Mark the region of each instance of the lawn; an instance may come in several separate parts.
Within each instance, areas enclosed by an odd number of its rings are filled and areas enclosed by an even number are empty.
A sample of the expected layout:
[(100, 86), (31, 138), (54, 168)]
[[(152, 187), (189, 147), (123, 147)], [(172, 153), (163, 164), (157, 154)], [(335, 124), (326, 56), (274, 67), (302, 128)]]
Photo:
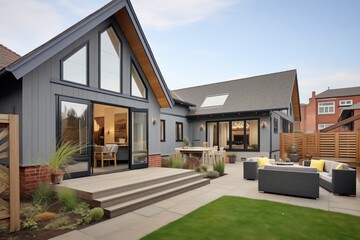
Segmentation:
[(238, 197), (224, 196), (194, 211), (180, 219), (167, 225), (141, 239), (197, 239), (218, 239), (222, 240), (229, 239), (318, 239), (360, 239), (360, 217), (339, 213), (285, 204), (263, 200), (256, 200)]

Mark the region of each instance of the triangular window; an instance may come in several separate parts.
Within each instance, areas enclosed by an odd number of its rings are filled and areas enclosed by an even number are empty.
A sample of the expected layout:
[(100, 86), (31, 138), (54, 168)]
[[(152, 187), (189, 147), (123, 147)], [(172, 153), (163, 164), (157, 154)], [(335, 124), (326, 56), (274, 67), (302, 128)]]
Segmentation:
[(147, 90), (137, 70), (134, 65), (132, 65), (131, 70), (131, 95), (136, 97), (145, 98), (147, 97)]

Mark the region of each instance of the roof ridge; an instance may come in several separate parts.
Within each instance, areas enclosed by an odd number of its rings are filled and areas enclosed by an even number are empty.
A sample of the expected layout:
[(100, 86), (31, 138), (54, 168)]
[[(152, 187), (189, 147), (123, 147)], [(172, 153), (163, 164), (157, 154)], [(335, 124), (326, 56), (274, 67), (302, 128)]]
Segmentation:
[(18, 56), (19, 57), (21, 57), (21, 55), (10, 49), (4, 45), (0, 43), (0, 46), (14, 54)]
[(209, 84), (198, 85), (190, 87), (181, 88), (172, 90), (172, 91), (185, 90), (186, 90), (199, 87), (209, 86), (213, 85), (226, 83), (238, 81), (247, 80), (253, 78), (255, 78), (265, 76), (279, 74), (294, 71), (296, 71), (296, 69), (290, 69), (292, 70), (287, 70), (283, 71), (270, 73), (266, 74), (262, 74), (254, 76), (247, 77), (236, 79), (220, 81), (220, 82), (209, 83)]

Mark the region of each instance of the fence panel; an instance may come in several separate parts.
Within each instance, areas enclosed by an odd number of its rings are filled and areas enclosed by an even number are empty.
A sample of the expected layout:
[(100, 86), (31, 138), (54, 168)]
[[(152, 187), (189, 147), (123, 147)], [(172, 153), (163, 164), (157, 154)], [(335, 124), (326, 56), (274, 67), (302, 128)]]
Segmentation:
[(290, 153), (291, 147), (293, 144), (297, 144), (298, 153), (300, 158), (304, 158), (306, 155), (310, 155), (314, 157), (331, 158), (336, 158), (345, 160), (356, 161), (358, 165), (360, 162), (360, 132), (331, 132), (327, 133), (313, 133), (309, 134), (295, 133), (281, 133), (280, 144), (280, 156), (284, 157), (285, 155)]
[(20, 230), (20, 198), (19, 165), (19, 120), (17, 115), (4, 115), (0, 114), (0, 226), (9, 226), (9, 231), (12, 232)]

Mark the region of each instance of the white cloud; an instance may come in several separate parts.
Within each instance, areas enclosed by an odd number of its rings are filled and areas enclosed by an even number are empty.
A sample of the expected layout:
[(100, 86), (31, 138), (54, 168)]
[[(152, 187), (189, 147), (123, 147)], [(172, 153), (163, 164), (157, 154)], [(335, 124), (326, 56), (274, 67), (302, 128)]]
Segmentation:
[(329, 73), (318, 75), (317, 74), (299, 77), (299, 88), (301, 100), (302, 103), (308, 103), (308, 99), (311, 97), (312, 91), (316, 91), (316, 95), (320, 93), (327, 90), (328, 88), (332, 89), (341, 88), (347, 88), (351, 87), (360, 86), (360, 72), (342, 71), (337, 72)]
[(237, 0), (221, 0), (223, 1), (215, 0), (170, 0), (166, 1), (162, 0), (133, 0), (132, 3), (134, 7), (141, 24), (160, 30), (167, 29), (196, 22), (206, 18), (218, 11), (234, 4)]
[(21, 55), (23, 55), (36, 48), (57, 35), (75, 23), (110, 1), (108, 0), (101, 0), (90, 3), (85, 0), (59, 0), (53, 1), (31, 0), (0, 0), (0, 28), (1, 36), (0, 43)]

